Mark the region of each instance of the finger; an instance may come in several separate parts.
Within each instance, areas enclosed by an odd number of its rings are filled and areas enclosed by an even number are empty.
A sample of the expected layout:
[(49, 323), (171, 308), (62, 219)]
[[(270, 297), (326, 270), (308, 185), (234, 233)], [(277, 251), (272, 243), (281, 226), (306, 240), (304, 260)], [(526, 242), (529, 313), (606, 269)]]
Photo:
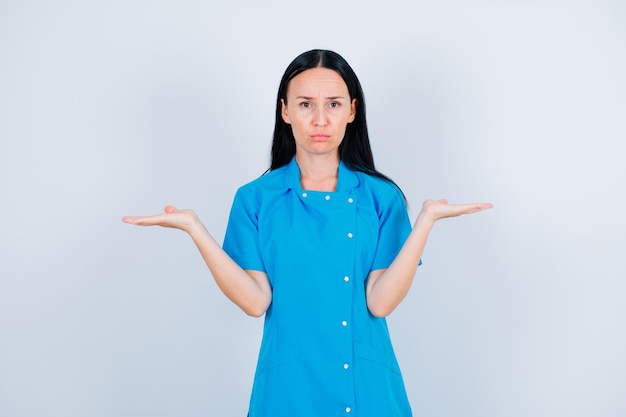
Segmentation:
[(124, 216), (122, 219), (123, 222), (130, 224), (141, 225), (145, 223), (145, 220), (147, 216)]
[(175, 207), (170, 205), (166, 205), (168, 206), (165, 206), (164, 211), (167, 213), (174, 213), (180, 211)]
[(493, 204), (489, 203), (476, 203), (471, 205), (473, 209), (477, 210), (478, 211), (485, 210), (493, 207)]
[(494, 204), (488, 203), (476, 203), (474, 204), (466, 205), (467, 209), (466, 213), (469, 214), (473, 213), (492, 208)]
[(148, 226), (161, 224), (163, 220), (163, 215), (155, 215), (153, 216), (124, 216), (122, 219), (123, 222), (130, 224), (138, 225), (143, 226)]

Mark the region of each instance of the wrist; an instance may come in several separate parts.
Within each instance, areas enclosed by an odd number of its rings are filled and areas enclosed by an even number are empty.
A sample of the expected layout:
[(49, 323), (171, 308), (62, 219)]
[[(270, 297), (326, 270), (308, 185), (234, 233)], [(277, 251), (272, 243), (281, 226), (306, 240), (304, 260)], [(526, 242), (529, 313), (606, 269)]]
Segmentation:
[(429, 211), (421, 210), (417, 218), (415, 223), (415, 227), (426, 228), (430, 230), (434, 225), (437, 219), (435, 218), (433, 214), (428, 212)]
[(204, 226), (198, 217), (194, 214), (189, 220), (185, 226), (185, 230), (192, 238), (196, 236), (201, 233), (204, 229), (205, 230)]

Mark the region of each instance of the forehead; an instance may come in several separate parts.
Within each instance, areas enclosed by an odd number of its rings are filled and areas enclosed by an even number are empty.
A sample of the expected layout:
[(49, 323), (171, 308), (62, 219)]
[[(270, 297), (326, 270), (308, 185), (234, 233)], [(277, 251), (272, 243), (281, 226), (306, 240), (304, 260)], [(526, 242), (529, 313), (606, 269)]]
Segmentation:
[(289, 96), (296, 97), (300, 96), (313, 97), (321, 95), (327, 97), (349, 97), (348, 87), (340, 75), (335, 71), (327, 68), (317, 67), (302, 72), (292, 79), (289, 83), (287, 94)]

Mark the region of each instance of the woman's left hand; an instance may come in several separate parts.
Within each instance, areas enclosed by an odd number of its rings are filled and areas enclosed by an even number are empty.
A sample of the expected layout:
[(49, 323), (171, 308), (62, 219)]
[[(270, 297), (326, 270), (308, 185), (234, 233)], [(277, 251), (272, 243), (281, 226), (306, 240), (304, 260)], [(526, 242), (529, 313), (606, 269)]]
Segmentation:
[(433, 221), (433, 222), (444, 218), (455, 217), (466, 214), (476, 213), (493, 207), (493, 204), (489, 203), (454, 204), (449, 204), (447, 200), (443, 199), (438, 200), (426, 200), (423, 204), (420, 216), (425, 216)]

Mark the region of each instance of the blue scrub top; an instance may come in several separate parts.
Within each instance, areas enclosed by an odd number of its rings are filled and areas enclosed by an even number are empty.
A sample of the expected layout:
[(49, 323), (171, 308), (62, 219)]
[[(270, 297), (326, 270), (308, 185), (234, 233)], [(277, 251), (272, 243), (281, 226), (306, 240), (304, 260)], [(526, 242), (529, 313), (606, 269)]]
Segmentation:
[(236, 193), (229, 220), (223, 248), (242, 269), (258, 270), (267, 273), (273, 292), (273, 298), (265, 316), (264, 330), (249, 408), (249, 417), (406, 417), (412, 415), (399, 367), (391, 343), (385, 318), (373, 317), (366, 305), (365, 282), (369, 272), (388, 267), (395, 258), (411, 230), (404, 199), (397, 187), (389, 182), (348, 168), (340, 162), (336, 192), (305, 191), (301, 186), (299, 168), (294, 157), (289, 164), (270, 172), (242, 187)]

